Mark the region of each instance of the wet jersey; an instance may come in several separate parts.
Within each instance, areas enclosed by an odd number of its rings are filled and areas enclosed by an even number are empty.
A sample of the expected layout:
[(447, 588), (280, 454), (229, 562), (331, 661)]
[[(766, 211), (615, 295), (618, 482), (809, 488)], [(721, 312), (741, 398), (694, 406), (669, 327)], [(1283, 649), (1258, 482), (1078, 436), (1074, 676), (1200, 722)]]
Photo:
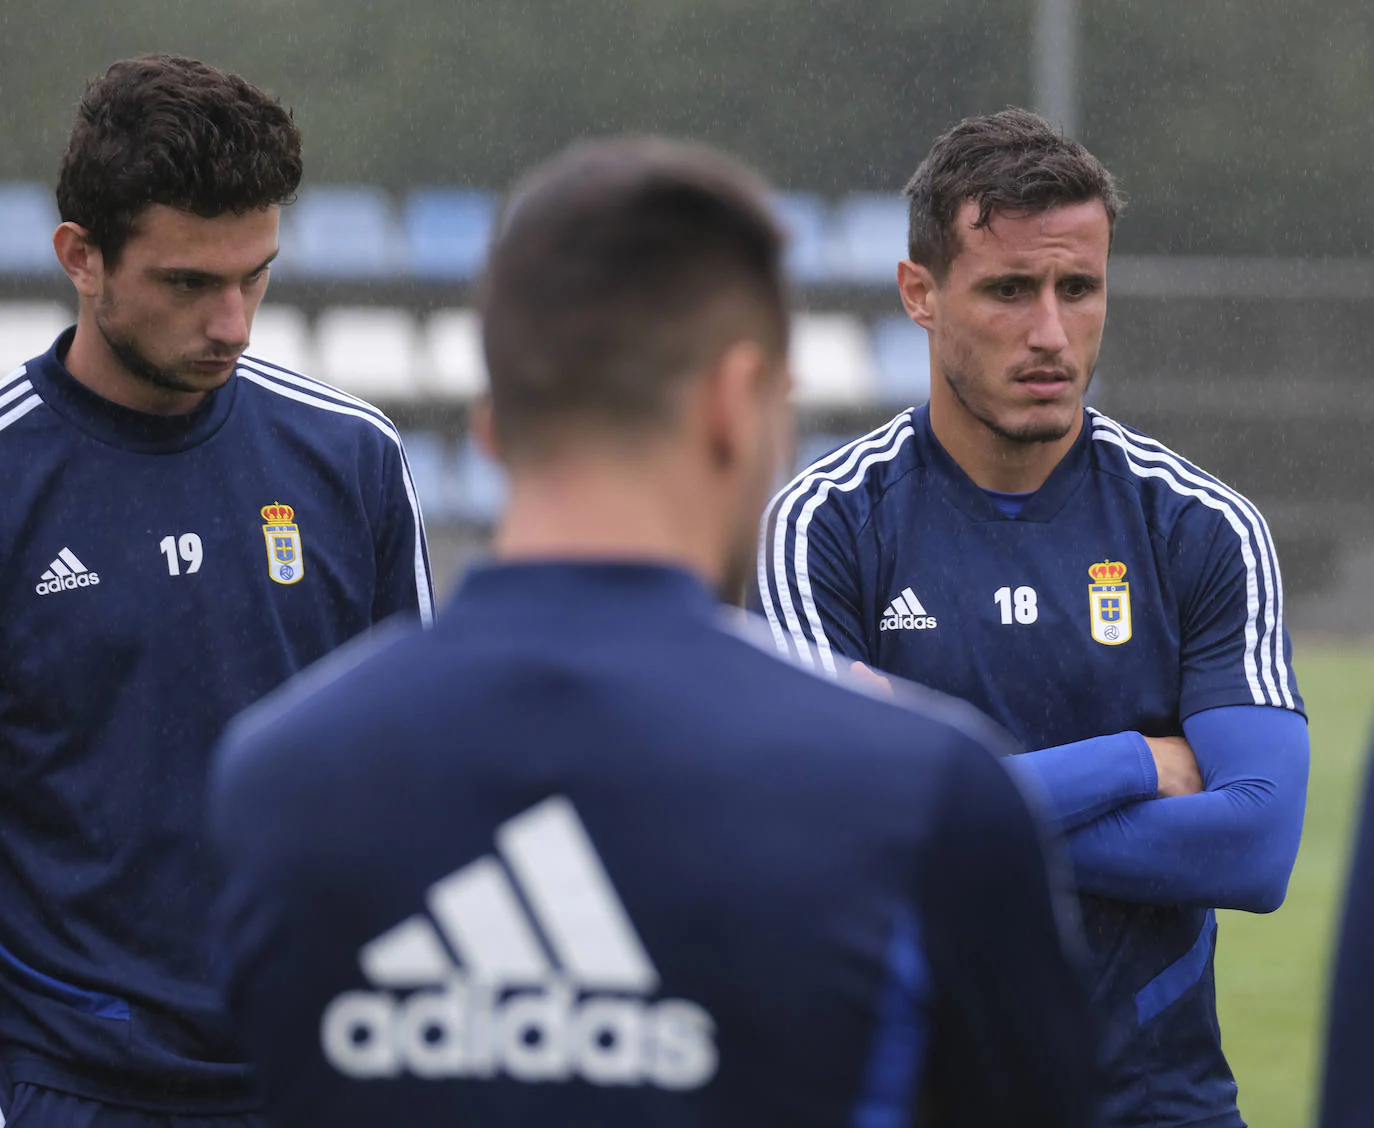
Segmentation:
[(1007, 1124), (1061, 1128), (1089, 1123), (1092, 1035), (1076, 976), (1060, 947), (1041, 845), (1025, 802), (991, 751), (1005, 738), (973, 710), (927, 692), (906, 709), (814, 677), (727, 628), (711, 593), (687, 572), (650, 565), (552, 562), (486, 566), (471, 573), (433, 632), (409, 631), (334, 657), (235, 724), (217, 766), (212, 813), (231, 870), (221, 918), (231, 1008), (266, 1089), (270, 1119), (281, 1128), (555, 1124), (590, 1128)]
[[(829, 672), (858, 661), (970, 701), (1007, 727), (1027, 749), (1045, 749), (1120, 733), (1176, 735), (1202, 711), (1255, 705), (1262, 716), (1303, 709), (1290, 664), (1277, 559), (1263, 518), (1247, 500), (1148, 437), (1088, 410), (1081, 434), (1041, 489), (1025, 499), (990, 498), (951, 460), (931, 431), (927, 408), (919, 408), (818, 461), (778, 494), (770, 508), (760, 549), (756, 597), (778, 645)], [(1235, 1084), (1220, 1047), (1211, 968), (1216, 934), (1213, 905), (1090, 881), (1080, 871), (1079, 888), (1099, 1007), (1105, 1017), (1103, 1057), (1109, 1076), (1107, 1124), (1239, 1125)], [(1140, 740), (1141, 756), (1125, 753), (1135, 781), (1112, 804), (1152, 798), (1156, 782), (1148, 750)], [(1305, 758), (1294, 773), (1297, 817), (1284, 833), (1299, 834)]]
[(186, 416), (153, 417), (109, 403), (76, 381), (63, 366), (70, 330), (47, 353), (0, 380), (0, 838), (0, 1059), (14, 1084), (25, 1082), (118, 1103), (181, 1111), (246, 1109), (256, 1103), (223, 1019), (205, 952), (208, 916), (220, 873), (203, 835), (203, 796), (210, 752), (227, 720), (309, 663), (395, 612), (431, 616), (430, 580), (420, 516), (396, 430), (376, 409), (306, 377), (244, 357), (232, 379)]

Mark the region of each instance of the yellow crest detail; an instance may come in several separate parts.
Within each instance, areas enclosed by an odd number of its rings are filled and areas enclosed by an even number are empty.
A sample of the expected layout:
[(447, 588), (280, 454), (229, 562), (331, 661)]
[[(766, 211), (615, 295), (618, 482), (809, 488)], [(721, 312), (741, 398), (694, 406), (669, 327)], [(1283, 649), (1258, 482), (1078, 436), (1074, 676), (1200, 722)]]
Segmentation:
[(260, 513), (265, 522), (263, 529), (266, 545), (269, 576), (275, 583), (288, 586), (299, 582), (304, 576), (303, 550), (299, 528), (294, 522), (295, 513), (292, 507), (278, 503), (262, 507)]
[(1087, 569), (1094, 582), (1089, 587), (1090, 623), (1092, 637), (1102, 645), (1115, 646), (1127, 642), (1132, 636), (1132, 621), (1129, 584), (1123, 582), (1128, 568), (1124, 563), (1106, 560)]

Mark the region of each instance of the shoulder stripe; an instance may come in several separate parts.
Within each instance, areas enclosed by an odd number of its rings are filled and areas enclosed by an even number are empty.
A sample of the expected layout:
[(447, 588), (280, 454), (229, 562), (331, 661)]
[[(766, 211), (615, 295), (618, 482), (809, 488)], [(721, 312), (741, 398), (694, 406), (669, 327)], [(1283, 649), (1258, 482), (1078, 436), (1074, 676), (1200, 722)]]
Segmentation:
[[(1291, 708), (1295, 707), (1283, 647), (1282, 618), (1282, 582), (1269, 531), (1257, 509), (1239, 494), (1204, 473), (1162, 445), (1138, 435), (1094, 411), (1092, 439), (1120, 448), (1131, 471), (1138, 477), (1159, 479), (1178, 495), (1191, 497), (1221, 514), (1238, 537), (1246, 572), (1247, 607), (1244, 664), (1254, 704)], [(1262, 640), (1260, 585), (1264, 587)]]
[[(835, 673), (833, 653), (817, 608), (808, 571), (808, 529), (815, 513), (833, 491), (849, 492), (862, 483), (873, 468), (893, 459), (914, 432), (906, 411), (884, 427), (844, 446), (797, 477), (775, 497), (764, 517), (764, 532), (759, 551), (759, 581), (762, 604), (781, 650), (788, 646), (778, 611), (799, 657), (808, 664), (813, 661), (809, 642), (814, 644), (825, 672)], [(791, 591), (795, 582), (809, 630), (803, 628)], [(771, 598), (767, 561), (770, 550), (778, 603)], [(795, 526), (795, 543), (790, 559), (786, 549), (789, 526)], [(772, 536), (768, 536), (768, 521), (772, 520)], [(801, 504), (794, 520), (792, 512)]]
[(35, 394), (31, 380), (23, 380), (6, 390), (0, 392), (0, 408), (29, 393)]
[(415, 526), (415, 575), (421, 622), (426, 627), (432, 626), (434, 615), (434, 603), (428, 563), (427, 544), (423, 521), (409, 466), (398, 432), (384, 416), (355, 408), (347, 404), (306, 394), (305, 392), (280, 383), (246, 366), (240, 366), (240, 377), (281, 396), (320, 409), (365, 420), (389, 438), (395, 445), (401, 460), (403, 482)]
[(322, 381), (255, 357), (240, 356), (239, 365), (260, 375), (299, 387), (311, 393), (367, 412), (390, 426), (394, 426), (385, 414), (369, 402)]
[(1283, 632), (1284, 591), (1278, 557), (1267, 522), (1258, 507), (1247, 498), (1214, 476), (1207, 473), (1155, 439), (1103, 415), (1090, 408), (1095, 423), (1113, 426), (1137, 446), (1154, 453), (1154, 457), (1181, 470), (1186, 480), (1209, 484), (1223, 497), (1234, 503), (1245, 517), (1254, 534), (1266, 588), (1266, 650), (1272, 650), (1272, 659), (1286, 707), (1294, 708), (1290, 673), (1284, 651)]
[(21, 365), (3, 377), (0, 377), (0, 388), (4, 388), (27, 375), (27, 365)]
[(39, 395), (33, 394), (23, 399), (14, 407), (0, 415), (0, 431), (2, 431), (40, 405), (44, 402)]

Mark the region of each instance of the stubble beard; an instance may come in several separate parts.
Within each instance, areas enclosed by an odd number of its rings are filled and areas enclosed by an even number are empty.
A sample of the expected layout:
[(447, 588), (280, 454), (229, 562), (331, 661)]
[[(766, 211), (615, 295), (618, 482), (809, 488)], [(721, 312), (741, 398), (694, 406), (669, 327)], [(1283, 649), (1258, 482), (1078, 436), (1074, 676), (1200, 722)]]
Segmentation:
[(176, 372), (157, 365), (141, 352), (131, 339), (117, 335), (108, 325), (104, 315), (109, 307), (103, 300), (95, 315), (95, 324), (110, 351), (130, 375), (161, 390), (195, 394), (206, 392), (204, 385), (193, 383)]
[(1020, 426), (1008, 426), (996, 417), (975, 393), (975, 389), (986, 382), (969, 374), (971, 358), (959, 357), (953, 363), (940, 365), (940, 374), (956, 399), (965, 411), (1001, 440), (1018, 445), (1032, 445), (1058, 442), (1068, 435), (1077, 421), (1078, 413), (1072, 413), (1062, 421), (1051, 418), (1030, 421)]

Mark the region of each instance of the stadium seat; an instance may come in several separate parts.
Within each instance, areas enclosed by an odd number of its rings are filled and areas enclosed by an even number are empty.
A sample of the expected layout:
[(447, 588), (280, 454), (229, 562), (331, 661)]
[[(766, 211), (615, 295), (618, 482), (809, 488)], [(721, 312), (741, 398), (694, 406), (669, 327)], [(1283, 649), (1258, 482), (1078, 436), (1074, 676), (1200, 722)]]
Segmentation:
[(421, 393), (416, 377), (418, 334), (413, 315), (408, 310), (382, 307), (331, 307), (321, 313), (316, 326), (316, 347), (320, 378), (356, 395), (384, 403), (414, 401)]
[(0, 183), (0, 259), (0, 273), (19, 274), (51, 273), (59, 269), (52, 246), (52, 238), (60, 219), (52, 192), (42, 184), (25, 182)]
[(911, 406), (927, 402), (930, 389), (930, 364), (927, 331), (903, 315), (894, 315), (883, 319), (875, 325), (872, 337), (878, 377), (878, 398), (882, 403), (896, 406)]
[(0, 378), (8, 374), (26, 361), (47, 351), (59, 334), (74, 322), (74, 317), (67, 308), (58, 303), (36, 302), (0, 303)]
[(426, 431), (415, 431), (402, 434), (406, 457), (425, 518), (430, 521), (443, 522), (454, 516), (453, 500), (454, 494), (453, 471), (450, 461), (450, 446), (441, 435)]
[(794, 317), (792, 325), (791, 366), (795, 381), (794, 397), (799, 406), (838, 407), (863, 405), (874, 401), (876, 383), (873, 357), (867, 331), (857, 317), (847, 314), (800, 313)]
[(298, 372), (314, 375), (314, 359), (309, 325), (304, 313), (293, 307), (266, 303), (258, 309), (253, 323), (248, 351), (249, 355)]
[(826, 281), (832, 276), (828, 208), (817, 195), (800, 193), (786, 193), (775, 197), (774, 204), (776, 212), (789, 237), (786, 260), (787, 271), (793, 281), (804, 284)]
[(847, 197), (838, 204), (835, 215), (835, 271), (838, 277), (851, 282), (867, 284), (895, 284), (897, 263), (906, 257), (907, 239), (907, 203), (901, 196), (858, 193)]
[(466, 309), (450, 309), (434, 312), (425, 324), (422, 373), (425, 390), (439, 399), (468, 402), (486, 393), (488, 381), (482, 344), (480, 319), (475, 311)]
[(303, 189), (297, 202), (283, 213), (279, 273), (336, 278), (374, 278), (394, 275), (402, 266), (401, 238), (394, 218), (391, 200), (382, 190), (372, 187), (327, 186)]
[(457, 452), (454, 479), (453, 513), (459, 519), (476, 524), (491, 525), (498, 519), (505, 505), (508, 489), (504, 473), (498, 465), (488, 458), (475, 441), (470, 438), (462, 443)]
[(491, 194), (479, 190), (425, 189), (411, 193), (405, 204), (403, 220), (407, 268), (413, 276), (426, 278), (463, 280), (475, 277), (482, 267), (496, 218), (496, 202)]

